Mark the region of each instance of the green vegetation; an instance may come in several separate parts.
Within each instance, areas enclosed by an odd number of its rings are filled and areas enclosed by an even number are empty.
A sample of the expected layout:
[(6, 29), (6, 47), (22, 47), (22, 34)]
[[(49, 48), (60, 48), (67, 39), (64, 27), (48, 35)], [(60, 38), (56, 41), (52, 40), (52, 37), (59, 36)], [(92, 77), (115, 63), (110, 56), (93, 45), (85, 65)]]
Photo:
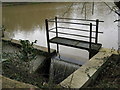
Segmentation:
[[(19, 47), (20, 48), (18, 52), (3, 52), (2, 57), (5, 60), (2, 63), (2, 75), (3, 75), (12, 79), (16, 79), (15, 80), (31, 84), (35, 85), (39, 87), (40, 87), (44, 86), (42, 84), (46, 82), (47, 82), (47, 78), (44, 78), (43, 76), (36, 72), (35, 73), (31, 73), (29, 72), (30, 68), (30, 61), (35, 59), (37, 58), (36, 56), (38, 51), (33, 48), (33, 44), (37, 42), (35, 41), (31, 43), (29, 42), (31, 41), (25, 40), (20, 40), (20, 42), (21, 46), (18, 45)], [(12, 44), (11, 41), (6, 41), (8, 42), (3, 42), (3, 45), (6, 45), (15, 46), (15, 44)]]
[(29, 40), (20, 40), (21, 46), (21, 48), (18, 55), (17, 55), (21, 60), (26, 61), (30, 61), (34, 59), (36, 59), (37, 51), (34, 49), (33, 44), (37, 42), (37, 40), (36, 40), (33, 42), (31, 44)]
[(61, 87), (49, 82), (49, 78), (45, 77), (47, 78), (44, 77), (44, 73), (43, 73), (38, 70), (36, 72), (32, 72), (31, 74), (30, 69), (32, 65), (30, 65), (31, 60), (35, 60), (37, 58), (36, 54), (37, 55), (47, 56), (49, 54), (46, 52), (42, 52), (44, 51), (37, 50), (33, 47), (34, 43), (38, 42), (36, 41), (35, 41), (31, 43), (29, 42), (31, 41), (25, 40), (20, 40), (20, 43), (21, 45), (14, 44), (10, 41), (4, 42), (3, 40), (3, 46), (7, 45), (11, 47), (13, 46), (14, 48), (14, 46), (20, 48), (18, 51), (10, 52), (5, 52), (6, 50), (5, 51), (3, 50), (2, 58), (4, 59), (2, 63), (2, 75), (9, 78), (22, 82), (28, 83), (36, 86), (40, 88), (59, 88)]

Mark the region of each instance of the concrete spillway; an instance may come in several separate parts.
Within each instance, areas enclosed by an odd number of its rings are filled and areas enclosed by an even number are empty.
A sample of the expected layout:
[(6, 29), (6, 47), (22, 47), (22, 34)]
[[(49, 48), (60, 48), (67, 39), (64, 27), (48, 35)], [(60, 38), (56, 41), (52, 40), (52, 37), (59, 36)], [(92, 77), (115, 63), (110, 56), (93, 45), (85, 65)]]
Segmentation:
[(73, 60), (73, 59), (67, 57), (61, 56), (59, 56), (59, 55), (51, 59), (50, 75), (50, 82), (52, 80), (53, 83), (59, 83), (69, 76), (69, 75), (79, 68), (82, 64), (81, 62), (77, 60)]

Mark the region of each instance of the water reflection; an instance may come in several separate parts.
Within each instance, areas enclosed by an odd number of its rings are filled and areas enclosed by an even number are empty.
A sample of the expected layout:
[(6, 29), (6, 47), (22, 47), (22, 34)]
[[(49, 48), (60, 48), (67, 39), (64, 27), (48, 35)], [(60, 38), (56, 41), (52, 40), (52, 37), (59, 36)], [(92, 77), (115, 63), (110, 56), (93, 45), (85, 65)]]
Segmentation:
[[(45, 30), (45, 24), (44, 20), (47, 18), (53, 18), (54, 16), (58, 16), (62, 17), (64, 14), (64, 17), (81, 18), (85, 18), (85, 13), (84, 9), (82, 14), (81, 12), (82, 12), (83, 3), (74, 3), (72, 7), (71, 7), (69, 11), (68, 8), (72, 3), (44, 3), (40, 4), (30, 5), (12, 6), (8, 7), (3, 7), (3, 23), (6, 27), (7, 28), (6, 32), (10, 33), (10, 37), (14, 38), (15, 39), (28, 39), (31, 41), (38, 40), (38, 42), (37, 44), (41, 46), (47, 46)], [(115, 20), (118, 18), (116, 14), (113, 12), (110, 13), (111, 9), (110, 11), (109, 9), (104, 3), (100, 2), (101, 3), (95, 3), (94, 12), (93, 16), (92, 13), (92, 5), (91, 3), (87, 3), (86, 12), (87, 10), (86, 18), (89, 19), (98, 19), (103, 20), (106, 22), (100, 24), (99, 30), (104, 32), (104, 34), (99, 35), (99, 39), (98, 41), (104, 45), (102, 46), (106, 48), (110, 48), (114, 47), (116, 50), (118, 47), (118, 30), (117, 23), (114, 23), (114, 19)], [(70, 47), (66, 47), (60, 46), (61, 48), (61, 53), (65, 53), (76, 56), (81, 56), (88, 59), (88, 54), (86, 51), (82, 50), (74, 49)], [(81, 28), (81, 26), (76, 26), (66, 25), (69, 27)], [(108, 3), (111, 7), (115, 5), (114, 4), (110, 2)], [(52, 48), (56, 48), (56, 45), (51, 44)], [(70, 32), (74, 33), (78, 33), (78, 32), (70, 31)], [(51, 26), (49, 27), (51, 27), (55, 24), (51, 24)], [(84, 34), (81, 32), (80, 31), (79, 34)], [(55, 34), (51, 34), (51, 38), (53, 35)], [(69, 37), (74, 38), (70, 36), (69, 36), (66, 37)], [(61, 24), (59, 25), (66, 26)], [(78, 37), (74, 37), (76, 38), (78, 39)], [(67, 13), (64, 12), (68, 11), (67, 12)], [(84, 28), (83, 26), (82, 28)]]
[(36, 28), (40, 28), (40, 30), (45, 30), (41, 28), (44, 27), (44, 22), (45, 18), (50, 18), (55, 16), (56, 14), (57, 16), (57, 10), (59, 9), (56, 9), (57, 5), (55, 4), (50, 5), (48, 4), (39, 4), (41, 5), (37, 4), (39, 5), (27, 5), (17, 6), (7, 7), (3, 7), (3, 24), (6, 25), (7, 29), (8, 27), (8, 30), (13, 32), (14, 31), (19, 30), (28, 31), (32, 31)]

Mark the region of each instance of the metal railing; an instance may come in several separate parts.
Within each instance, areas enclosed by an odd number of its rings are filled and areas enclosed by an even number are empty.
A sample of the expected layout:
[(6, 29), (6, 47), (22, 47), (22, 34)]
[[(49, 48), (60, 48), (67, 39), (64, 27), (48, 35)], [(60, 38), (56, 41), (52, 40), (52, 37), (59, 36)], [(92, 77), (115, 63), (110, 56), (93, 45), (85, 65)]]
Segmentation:
[[(82, 19), (66, 18), (56, 17), (53, 19), (48, 19), (50, 20), (46, 19), (45, 21), (46, 27), (47, 41), (48, 47), (48, 51), (50, 54), (50, 50), (49, 37), (49, 32), (56, 33), (56, 37), (58, 37), (58, 34), (70, 35), (75, 36), (87, 38), (89, 38), (89, 44), (90, 42), (89, 48), (91, 48), (92, 39), (95, 39), (95, 44), (99, 43), (98, 42), (98, 33), (102, 33), (104, 32), (99, 32), (98, 30), (99, 22), (103, 22), (105, 21), (101, 21), (98, 19), (94, 20)], [(89, 36), (74, 34), (62, 32), (58, 32), (58, 28), (65, 29), (73, 30), (86, 32), (90, 32)], [(66, 27), (62, 27), (58, 26), (58, 23), (73, 24), (78, 25), (89, 26), (89, 30), (82, 29), (72, 28)], [(79, 23), (64, 21), (60, 21), (58, 20), (63, 20), (63, 19), (67, 20), (71, 20), (84, 21), (94, 22), (97, 24), (91, 24), (93, 23), (87, 24), (83, 23)], [(55, 23), (55, 27), (49, 29), (48, 22), (54, 22)], [(95, 33), (95, 37), (92, 37), (92, 32)], [(94, 32), (92, 29), (92, 27), (95, 27), (96, 29)], [(58, 43), (57, 45), (57, 52), (59, 50)], [(55, 30), (57, 31), (52, 31)]]

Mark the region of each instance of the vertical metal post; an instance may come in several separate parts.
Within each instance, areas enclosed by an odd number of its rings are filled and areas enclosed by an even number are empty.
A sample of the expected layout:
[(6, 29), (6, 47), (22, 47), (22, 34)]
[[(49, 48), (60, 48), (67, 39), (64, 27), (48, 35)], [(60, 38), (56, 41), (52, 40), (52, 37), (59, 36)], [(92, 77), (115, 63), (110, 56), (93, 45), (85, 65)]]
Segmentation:
[(47, 42), (48, 49), (48, 53), (50, 53), (50, 47), (49, 38), (49, 34), (48, 27), (49, 29), (48, 24), (48, 20), (46, 18), (45, 22), (46, 26), (46, 30)]
[[(57, 22), (57, 17), (55, 17), (55, 21), (56, 29), (56, 37), (58, 37), (58, 33)], [(59, 53), (59, 45), (57, 43), (57, 53)]]
[(98, 31), (99, 19), (97, 19), (96, 22), (96, 35), (95, 38), (96, 36), (95, 41), (96, 45), (98, 42)]
[(55, 21), (56, 29), (56, 37), (58, 37), (58, 33), (57, 24), (57, 17), (55, 17)]
[(90, 23), (90, 34), (89, 43), (90, 41), (89, 48), (89, 60), (91, 57), (91, 49), (92, 37), (92, 23)]
[(89, 48), (91, 48), (92, 36), (92, 23), (90, 23), (90, 36), (89, 40), (90, 44)]

